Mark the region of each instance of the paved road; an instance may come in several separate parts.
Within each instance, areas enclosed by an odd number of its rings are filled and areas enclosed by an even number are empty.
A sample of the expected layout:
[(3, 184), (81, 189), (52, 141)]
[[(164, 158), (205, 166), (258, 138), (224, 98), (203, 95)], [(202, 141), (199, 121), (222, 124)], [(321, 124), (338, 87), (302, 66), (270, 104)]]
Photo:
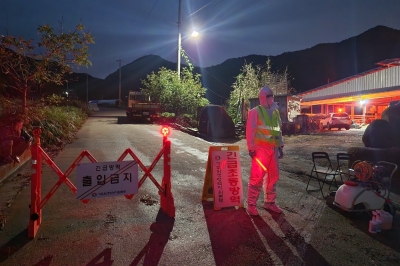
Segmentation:
[[(237, 139), (212, 142), (175, 130), (170, 137), (172, 144), (171, 166), (172, 170), (172, 187), (176, 209), (176, 219), (169, 218), (160, 210), (158, 193), (154, 185), (148, 179), (131, 201), (122, 196), (92, 200), (87, 204), (81, 203), (64, 184), (43, 208), (43, 221), (35, 239), (31, 240), (27, 237), (30, 197), (29, 189), (22, 189), (12, 204), (4, 230), (0, 232), (0, 265), (202, 265), (396, 265), (400, 263), (399, 223), (397, 216), (393, 230), (373, 235), (368, 233), (368, 217), (362, 215), (350, 216), (327, 206), (324, 200), (315, 195), (306, 193), (304, 182), (293, 173), (281, 171), (281, 179), (278, 184), (278, 202), (285, 211), (281, 216), (260, 209), (260, 217), (250, 217), (244, 209), (231, 207), (214, 212), (212, 202), (202, 202), (201, 198), (209, 146), (238, 145), (241, 151), (241, 163), (244, 195), (246, 195), (250, 162), (246, 150), (245, 141)], [(78, 139), (63, 150), (54, 160), (60, 170), (65, 171), (83, 150), (87, 150), (99, 161), (115, 161), (127, 147), (131, 148), (145, 165), (149, 166), (162, 145), (158, 125), (124, 123), (123, 111), (115, 109), (102, 110), (89, 118), (78, 134)], [(57, 180), (57, 175), (46, 165), (43, 169), (43, 192), (48, 192)], [(157, 166), (152, 174), (161, 181), (162, 166)], [(74, 171), (70, 177), (71, 182), (76, 183)]]

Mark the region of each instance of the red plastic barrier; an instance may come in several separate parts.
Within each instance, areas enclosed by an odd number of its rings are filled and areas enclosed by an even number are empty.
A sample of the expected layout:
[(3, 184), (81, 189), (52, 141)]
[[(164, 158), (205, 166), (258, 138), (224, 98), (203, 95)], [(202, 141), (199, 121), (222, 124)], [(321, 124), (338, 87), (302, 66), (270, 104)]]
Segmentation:
[[(68, 178), (71, 173), (86, 156), (92, 162), (98, 162), (89, 152), (85, 150), (78, 156), (65, 173), (61, 171), (40, 146), (40, 135), (42, 132), (40, 128), (33, 129), (34, 142), (31, 147), (32, 161), (31, 195), (30, 218), (28, 228), (28, 237), (33, 238), (35, 237), (42, 221), (42, 210), (45, 205), (64, 182), (75, 195), (77, 193), (77, 189)], [(167, 138), (170, 130), (163, 127), (161, 132), (163, 135), (163, 146), (150, 166), (147, 168), (133, 152), (130, 148), (126, 149), (117, 161), (122, 161), (129, 154), (138, 164), (144, 172), (138, 183), (138, 189), (143, 184), (147, 177), (152, 181), (159, 191), (160, 199), (160, 205), (166, 214), (172, 218), (175, 218), (175, 212), (174, 199), (172, 194), (171, 181), (171, 143)], [(42, 199), (41, 194), (42, 165), (43, 159), (60, 178), (50, 190), (46, 196)], [(154, 177), (151, 172), (164, 154), (164, 173), (161, 186)], [(125, 195), (126, 199), (131, 199), (134, 195)], [(90, 200), (82, 200), (83, 203), (88, 203)], [(100, 187), (95, 187), (93, 192)]]

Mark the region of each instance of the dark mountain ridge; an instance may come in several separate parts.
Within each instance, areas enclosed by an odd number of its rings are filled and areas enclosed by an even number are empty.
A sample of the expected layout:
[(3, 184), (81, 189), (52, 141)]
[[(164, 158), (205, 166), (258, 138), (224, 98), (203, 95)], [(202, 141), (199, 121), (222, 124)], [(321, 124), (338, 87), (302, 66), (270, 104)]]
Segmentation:
[[(146, 55), (122, 67), (121, 68), (121, 98), (124, 99), (124, 97), (128, 95), (128, 90), (139, 90), (142, 85), (141, 80), (147, 79), (147, 75), (153, 72), (158, 72), (161, 67), (164, 67), (168, 69), (176, 70), (176, 63), (171, 62), (164, 59), (158, 56), (154, 55)], [(108, 88), (119, 88), (119, 68), (116, 72), (112, 73), (105, 78), (105, 82)], [(117, 96), (112, 98), (118, 98)]]
[(229, 59), (219, 65), (207, 68), (205, 69), (213, 76), (218, 77), (219, 81), (215, 81), (210, 75), (203, 73), (203, 80), (205, 87), (211, 88), (219, 94), (227, 98), (229, 97), (230, 87), (239, 73), (241, 68), (245, 62), (255, 65), (264, 65), (268, 58), (271, 58), (272, 69), (281, 71), (288, 67), (290, 75), (293, 79), (291, 85), (295, 88), (297, 93), (303, 92), (326, 84), (332, 82), (358, 74), (377, 67), (376, 63), (387, 59), (400, 57), (400, 31), (383, 26), (377, 26), (355, 37), (350, 38), (337, 43), (319, 44), (310, 48), (293, 52), (286, 52), (277, 56), (273, 56), (251, 55), (233, 59)]
[[(385, 26), (376, 26), (359, 35), (349, 38), (337, 43), (322, 43), (307, 49), (291, 52), (286, 52), (276, 56), (258, 55), (250, 55), (243, 57), (229, 59), (218, 65), (204, 68), (196, 67), (194, 71), (202, 75), (203, 86), (208, 89), (206, 96), (213, 104), (223, 104), (229, 97), (235, 78), (239, 75), (244, 64), (249, 63), (255, 65), (264, 65), (270, 57), (273, 71), (283, 71), (287, 66), (291, 77), (291, 86), (299, 93), (367, 71), (377, 67), (377, 63), (387, 59), (400, 58), (400, 30), (393, 29)], [(74, 81), (69, 82), (69, 90), (74, 92), (77, 98), (85, 101), (88, 94), (89, 100), (98, 99), (117, 99), (119, 92), (119, 68), (102, 80), (83, 73), (74, 73)], [(140, 90), (141, 82), (152, 72), (158, 72), (161, 67), (176, 71), (176, 63), (168, 61), (156, 55), (146, 55), (126, 65), (121, 68), (121, 98), (125, 101), (129, 90)]]

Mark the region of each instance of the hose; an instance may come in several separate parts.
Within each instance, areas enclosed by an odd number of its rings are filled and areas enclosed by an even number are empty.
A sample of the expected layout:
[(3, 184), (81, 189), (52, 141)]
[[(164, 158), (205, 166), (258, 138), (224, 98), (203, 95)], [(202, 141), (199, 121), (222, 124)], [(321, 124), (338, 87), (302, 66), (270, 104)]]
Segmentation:
[(356, 176), (358, 180), (364, 182), (368, 180), (372, 177), (373, 173), (373, 165), (371, 162), (365, 161), (355, 161), (352, 168), (354, 169), (355, 173)]

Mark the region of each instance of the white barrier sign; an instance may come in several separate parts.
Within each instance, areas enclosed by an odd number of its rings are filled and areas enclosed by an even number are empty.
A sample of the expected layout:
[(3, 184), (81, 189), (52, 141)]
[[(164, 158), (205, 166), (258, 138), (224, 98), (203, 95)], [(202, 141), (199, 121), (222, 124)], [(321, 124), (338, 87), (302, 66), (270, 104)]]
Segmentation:
[(132, 194), (138, 194), (138, 165), (136, 161), (115, 161), (113, 162), (83, 163), (77, 166), (77, 200), (109, 197)]
[(215, 208), (219, 208), (233, 206), (243, 206), (243, 193), (241, 173), (240, 158), (240, 154), (238, 150), (236, 151), (216, 151), (212, 152), (213, 183), (214, 193), (214, 204)]

